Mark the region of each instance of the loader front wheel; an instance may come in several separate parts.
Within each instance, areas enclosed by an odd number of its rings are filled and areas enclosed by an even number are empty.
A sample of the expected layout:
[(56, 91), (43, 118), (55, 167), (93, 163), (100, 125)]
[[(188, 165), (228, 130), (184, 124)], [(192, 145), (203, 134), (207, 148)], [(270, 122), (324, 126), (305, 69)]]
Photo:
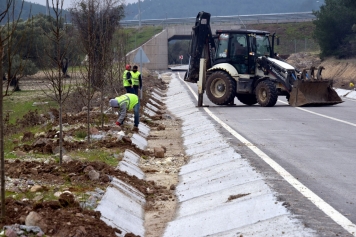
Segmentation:
[(256, 88), (256, 93), (255, 91), (257, 102), (263, 107), (272, 107), (276, 104), (278, 97), (278, 95), (276, 87), (274, 83), (268, 80), (264, 80), (264, 81), (259, 82)]
[(236, 90), (236, 84), (235, 82), (228, 73), (221, 71), (217, 71), (215, 72), (214, 72), (208, 77), (206, 85), (206, 92), (208, 97), (214, 104), (219, 105), (226, 105), (234, 99)]
[(257, 102), (256, 96), (253, 94), (237, 94), (236, 96), (240, 102), (246, 105), (250, 106), (256, 104)]

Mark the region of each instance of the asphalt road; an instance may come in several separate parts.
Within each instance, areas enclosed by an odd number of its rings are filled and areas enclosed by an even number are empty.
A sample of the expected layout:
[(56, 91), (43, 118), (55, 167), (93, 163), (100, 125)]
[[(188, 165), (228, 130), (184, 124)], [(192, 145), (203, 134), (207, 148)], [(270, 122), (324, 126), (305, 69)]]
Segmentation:
[[(234, 107), (218, 106), (211, 103), (205, 95), (204, 104), (208, 105), (211, 112), (260, 149), (308, 188), (352, 222), (356, 224), (356, 104), (356, 100), (346, 100), (341, 104), (323, 107), (304, 107), (300, 109), (287, 105), (284, 97), (280, 97), (276, 105), (270, 108), (265, 108), (258, 105), (250, 106), (243, 105), (236, 98)], [(286, 199), (291, 207), (291, 211), (298, 215), (307, 223), (317, 230), (321, 236), (335, 235), (344, 236), (349, 234), (337, 225), (305, 198), (301, 197), (296, 190), (281, 182), (281, 178), (263, 162), (259, 161), (257, 157), (232, 138), (228, 138), (232, 144), (256, 166), (259, 171), (269, 177), (270, 184), (277, 192), (282, 193), (282, 198)], [(193, 90), (197, 91), (195, 84), (189, 84)]]

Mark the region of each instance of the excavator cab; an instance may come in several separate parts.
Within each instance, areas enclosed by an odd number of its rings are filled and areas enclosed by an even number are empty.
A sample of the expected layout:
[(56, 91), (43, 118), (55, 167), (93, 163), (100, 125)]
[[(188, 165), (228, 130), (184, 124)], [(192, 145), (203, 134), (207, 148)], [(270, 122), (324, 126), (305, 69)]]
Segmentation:
[[(184, 78), (185, 81), (196, 83), (201, 82), (202, 92), (206, 91), (208, 97), (214, 104), (221, 105), (227, 105), (233, 103), (235, 96), (243, 103), (247, 105), (252, 105), (258, 103), (262, 106), (266, 107), (270, 107), (276, 104), (278, 96), (282, 95), (286, 96), (291, 106), (326, 105), (331, 105), (343, 102), (332, 87), (332, 81), (322, 79), (320, 67), (316, 76), (314, 76), (314, 69), (312, 68), (302, 73), (277, 56), (274, 52), (274, 45), (276, 38), (278, 43), (279, 39), (265, 31), (241, 29), (239, 30), (217, 30), (215, 36), (212, 35), (210, 24), (210, 14), (205, 12), (200, 12), (197, 16), (195, 25), (192, 29), (192, 38), (190, 48), (190, 53), (189, 68)], [(199, 80), (199, 75), (206, 79)], [(202, 61), (204, 66), (200, 65)]]

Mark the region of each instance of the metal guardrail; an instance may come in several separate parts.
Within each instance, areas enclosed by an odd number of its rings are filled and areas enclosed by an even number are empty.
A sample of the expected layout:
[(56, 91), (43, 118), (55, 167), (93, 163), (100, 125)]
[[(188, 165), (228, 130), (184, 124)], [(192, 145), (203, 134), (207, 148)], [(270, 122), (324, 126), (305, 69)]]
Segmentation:
[[(286, 13), (264, 14), (244, 15), (222, 16), (211, 16), (211, 24), (218, 23), (222, 23), (237, 22), (246, 24), (251, 23), (257, 23), (261, 22), (263, 23), (268, 22), (275, 23), (290, 22), (311, 21), (316, 19), (312, 12), (298, 12), (294, 13)], [(141, 25), (167, 25), (188, 24), (192, 25), (196, 22), (196, 17), (189, 17), (187, 18), (178, 18), (156, 19), (151, 19), (141, 20)], [(124, 20), (119, 23), (124, 27), (131, 27), (138, 26), (139, 22), (138, 20)]]

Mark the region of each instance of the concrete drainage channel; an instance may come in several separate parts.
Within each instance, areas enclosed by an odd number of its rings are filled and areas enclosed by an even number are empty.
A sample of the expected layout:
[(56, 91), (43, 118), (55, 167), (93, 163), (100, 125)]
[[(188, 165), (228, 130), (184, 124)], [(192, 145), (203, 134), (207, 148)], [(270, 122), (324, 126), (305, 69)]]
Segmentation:
[[(111, 185), (107, 188), (105, 193), (95, 211), (101, 211), (101, 219), (107, 224), (121, 231), (121, 233), (116, 233), (116, 235), (122, 237), (129, 233), (132, 233), (139, 236), (145, 236), (144, 221), (144, 207), (146, 203), (145, 196), (138, 190), (132, 186), (118, 179), (113, 178)], [(122, 161), (118, 164), (117, 169), (140, 179), (145, 179), (145, 175), (139, 167), (140, 161), (140, 156), (130, 150), (126, 150)], [(139, 125), (139, 134), (135, 133), (131, 138), (133, 144), (138, 148), (142, 150), (146, 149), (148, 144), (146, 139), (150, 132), (150, 128), (142, 122)], [(144, 109), (145, 113), (152, 117), (158, 115), (157, 113), (160, 107), (155, 101), (151, 99)], [(156, 90), (151, 96), (161, 101), (162, 91)]]
[[(314, 232), (307, 228), (288, 211), (276, 198), (274, 193), (265, 183), (264, 178), (259, 174), (227, 143), (214, 124), (201, 109), (196, 108), (195, 103), (183, 87), (183, 82), (177, 78), (176, 74), (169, 73), (161, 76), (171, 77), (167, 96), (163, 99), (162, 92), (157, 89), (150, 95), (160, 101), (164, 100), (169, 111), (183, 121), (182, 132), (186, 154), (191, 157), (189, 162), (180, 169), (179, 176), (179, 183), (176, 188), (176, 194), (178, 202), (175, 218), (168, 223), (163, 235), (168, 237), (175, 236), (275, 236), (283, 235), (288, 236), (314, 236)], [(140, 191), (118, 179), (113, 179), (96, 210), (101, 211), (101, 219), (109, 225), (123, 231), (116, 236), (123, 236), (127, 233), (133, 233), (145, 237), (144, 220), (145, 197)], [(126, 150), (123, 159), (119, 164), (117, 168), (141, 179), (145, 179), (145, 175), (139, 167), (140, 157), (130, 150)], [(147, 146), (146, 138), (150, 131), (149, 127), (140, 122), (139, 129), (141, 134), (134, 134), (132, 141), (138, 148), (145, 150)], [(154, 100), (150, 100), (144, 112), (151, 116), (155, 116), (159, 105), (155, 104)]]
[(273, 192), (265, 183), (264, 178), (259, 174), (237, 153), (229, 145), (216, 129), (216, 126), (201, 109), (196, 108), (196, 102), (191, 99), (187, 90), (183, 89), (183, 82), (177, 78), (176, 74), (172, 74), (172, 78), (167, 94), (166, 106), (174, 115), (183, 120), (183, 137), (186, 154), (190, 157), (190, 161), (181, 168), (179, 175), (179, 183), (176, 188), (178, 203), (175, 219), (168, 223), (163, 236), (177, 236), (259, 236), (314, 236), (314, 232), (308, 229), (287, 210), (276, 198)]

